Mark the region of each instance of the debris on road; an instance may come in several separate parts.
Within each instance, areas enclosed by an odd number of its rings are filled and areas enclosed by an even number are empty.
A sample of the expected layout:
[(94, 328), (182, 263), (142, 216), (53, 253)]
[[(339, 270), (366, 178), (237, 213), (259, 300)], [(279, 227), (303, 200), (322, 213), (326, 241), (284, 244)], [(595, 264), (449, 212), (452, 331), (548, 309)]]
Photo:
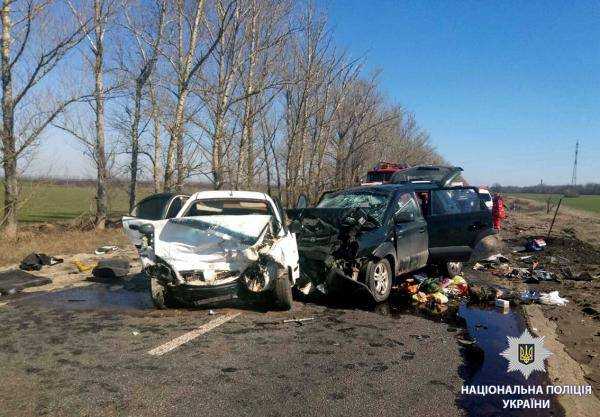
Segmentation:
[(119, 248), (118, 246), (110, 245), (106, 245), (100, 247), (95, 250), (95, 254), (98, 255), (103, 255), (112, 253), (120, 249)]
[(87, 263), (77, 260), (73, 260), (72, 262), (80, 273), (88, 273), (90, 272), (97, 266), (97, 262)]
[(21, 270), (16, 269), (8, 271), (0, 272), (0, 295), (11, 295), (21, 291), (24, 288), (32, 287), (44, 285), (52, 283), (51, 278), (37, 276)]
[(526, 251), (533, 252), (541, 251), (544, 250), (547, 245), (546, 241), (542, 238), (536, 238), (528, 240), (525, 246)]
[(553, 291), (549, 293), (541, 293), (540, 296), (539, 301), (541, 304), (563, 306), (570, 301), (565, 298), (561, 298), (558, 291)]
[(309, 317), (305, 318), (301, 318), (287, 319), (283, 320), (283, 323), (297, 323), (301, 324), (305, 322), (315, 320), (315, 317)]
[(93, 277), (100, 280), (114, 280), (128, 275), (130, 269), (130, 265), (129, 260), (122, 258), (113, 258), (109, 259), (103, 259), (99, 261), (92, 271)]
[(25, 271), (40, 271), (43, 266), (52, 266), (63, 262), (63, 259), (51, 256), (41, 253), (31, 253), (24, 258), (21, 262), (19, 268)]

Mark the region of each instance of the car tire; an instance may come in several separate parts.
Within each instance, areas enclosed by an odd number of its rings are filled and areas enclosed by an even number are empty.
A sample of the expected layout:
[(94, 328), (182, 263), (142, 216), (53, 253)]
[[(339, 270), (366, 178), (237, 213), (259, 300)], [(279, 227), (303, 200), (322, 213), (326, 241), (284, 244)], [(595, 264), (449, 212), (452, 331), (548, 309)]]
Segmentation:
[(288, 275), (287, 270), (283, 268), (279, 268), (278, 273), (277, 279), (275, 281), (272, 296), (275, 307), (280, 310), (291, 310), (293, 303), (293, 298), (291, 284)]
[(378, 261), (370, 261), (367, 265), (365, 273), (365, 283), (369, 288), (376, 302), (382, 302), (388, 299), (391, 290), (393, 277), (389, 262), (385, 258)]
[(461, 275), (463, 268), (463, 262), (446, 262), (445, 268), (448, 275), (452, 278), (457, 275)]
[(150, 279), (150, 291), (152, 300), (155, 307), (159, 309), (167, 309), (170, 305), (170, 299), (169, 295), (168, 290), (164, 285), (160, 284), (156, 278), (152, 277)]

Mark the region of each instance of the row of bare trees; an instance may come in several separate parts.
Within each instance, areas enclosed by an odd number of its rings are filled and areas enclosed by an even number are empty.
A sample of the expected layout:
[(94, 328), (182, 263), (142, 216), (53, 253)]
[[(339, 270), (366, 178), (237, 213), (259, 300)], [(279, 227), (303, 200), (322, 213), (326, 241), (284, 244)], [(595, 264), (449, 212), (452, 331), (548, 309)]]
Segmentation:
[(63, 134), (78, 142), (96, 170), (96, 226), (103, 229), (108, 215), (108, 184), (112, 175), (129, 179), (129, 207), (136, 203), (140, 181), (151, 179), (155, 191), (181, 191), (188, 181), (207, 181), (216, 189), (262, 189), (291, 202), (302, 192), (314, 199), (324, 190), (352, 186), (377, 160), (392, 160), (410, 164), (439, 162), (440, 158), (431, 147), (428, 134), (418, 126), (413, 115), (384, 96), (375, 74), (366, 74), (363, 58), (355, 58), (336, 47), (325, 16), (311, 1), (276, 0), (1, 0), (2, 146), (0, 150), (4, 172), (5, 202), (2, 223), (7, 237), (16, 235), (19, 200), (18, 178), (37, 142)]

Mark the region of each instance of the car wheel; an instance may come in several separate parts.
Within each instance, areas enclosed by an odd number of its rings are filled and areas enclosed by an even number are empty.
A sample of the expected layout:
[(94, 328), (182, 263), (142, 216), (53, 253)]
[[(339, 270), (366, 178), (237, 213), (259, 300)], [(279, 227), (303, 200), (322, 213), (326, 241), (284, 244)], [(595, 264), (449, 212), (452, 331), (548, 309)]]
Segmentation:
[(169, 298), (168, 289), (164, 285), (160, 284), (156, 278), (152, 277), (150, 279), (150, 287), (151, 297), (154, 304), (156, 308), (161, 309), (165, 309), (169, 307)]
[(392, 282), (392, 274), (389, 262), (385, 259), (380, 259), (382, 260), (369, 262), (366, 269), (366, 283), (370, 290), (376, 302), (383, 302), (388, 298), (391, 290)]
[(281, 310), (291, 310), (293, 302), (293, 298), (291, 286), (287, 271), (287, 270), (283, 268), (279, 268), (277, 278), (274, 284), (273, 293), (273, 300), (276, 307)]
[(463, 263), (461, 262), (447, 262), (446, 265), (446, 272), (450, 275), (448, 276), (453, 277), (462, 273), (463, 267)]

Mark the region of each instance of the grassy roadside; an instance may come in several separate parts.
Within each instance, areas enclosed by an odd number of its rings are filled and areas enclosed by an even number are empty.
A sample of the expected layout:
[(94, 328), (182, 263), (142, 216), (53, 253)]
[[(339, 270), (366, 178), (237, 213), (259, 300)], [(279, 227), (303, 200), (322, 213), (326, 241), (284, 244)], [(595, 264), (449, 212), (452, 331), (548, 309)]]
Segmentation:
[[(561, 204), (571, 208), (590, 212), (600, 214), (600, 196), (592, 195), (583, 195), (581, 196), (564, 198)], [(558, 194), (543, 194), (521, 193), (508, 194), (511, 197), (532, 200), (541, 203), (546, 204), (549, 197), (553, 205), (557, 204), (561, 196)]]

